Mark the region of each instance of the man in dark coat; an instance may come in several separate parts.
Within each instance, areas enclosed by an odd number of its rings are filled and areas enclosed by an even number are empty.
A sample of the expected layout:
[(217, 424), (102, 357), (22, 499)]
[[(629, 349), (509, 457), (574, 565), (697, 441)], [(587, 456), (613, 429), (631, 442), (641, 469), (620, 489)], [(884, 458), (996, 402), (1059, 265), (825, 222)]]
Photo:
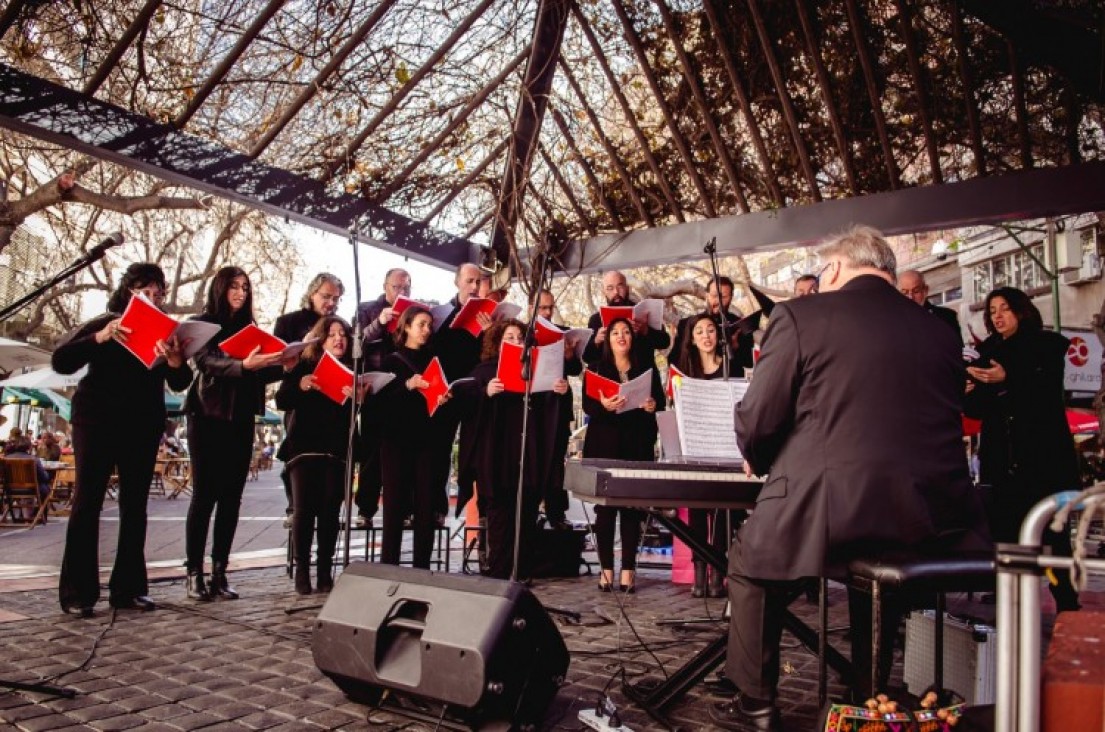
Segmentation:
[[(733, 542), (729, 555), (729, 595), (732, 609), (726, 674), (742, 692), (737, 698), (710, 710), (719, 725), (740, 730), (779, 730), (780, 720), (775, 706), (782, 610), (800, 578), (839, 576), (850, 558), (899, 547), (923, 552), (927, 546), (952, 551), (990, 548), (983, 509), (969, 478), (962, 443), (961, 418), (965, 373), (958, 341), (949, 328), (901, 297), (894, 287), (895, 256), (881, 235), (873, 229), (858, 226), (833, 241), (820, 253), (828, 265), (818, 298), (798, 298), (776, 306), (753, 381), (735, 412), (735, 425), (747, 472), (767, 476), (755, 508)], [(867, 603), (853, 605), (853, 660), (861, 667), (865, 657), (856, 644), (869, 638), (867, 624), (855, 612)], [(895, 619), (888, 618), (885, 627), (896, 628)]]
[[(640, 349), (641, 355), (652, 357), (654, 351), (667, 349), (671, 343), (671, 337), (664, 329), (650, 329), (645, 322), (634, 321), (634, 350)], [(602, 280), (603, 294), (607, 306), (632, 306), (636, 304), (629, 296), (627, 281), (624, 275), (619, 270), (604, 273)], [(583, 359), (588, 365), (597, 362), (601, 354), (601, 346), (606, 337), (606, 328), (602, 322), (601, 313), (596, 312), (590, 318), (587, 326), (592, 332), (592, 336), (583, 353)]]
[[(730, 310), (735, 285), (729, 277), (718, 277), (721, 294), (720, 299), (716, 293), (715, 281), (711, 279), (706, 286), (707, 293), (705, 313), (712, 316), (720, 332), (724, 329), (730, 360), (730, 375), (735, 378), (744, 378), (744, 368), (753, 368), (754, 332), (759, 329), (763, 316), (770, 316), (774, 302), (763, 293), (753, 287), (748, 287), (760, 308), (744, 317)], [(689, 325), (699, 314), (694, 314), (680, 320), (676, 328), (676, 333), (668, 359), (672, 364), (678, 362), (689, 336)]]
[[(408, 272), (400, 268), (394, 268), (386, 271), (383, 286), (383, 293), (374, 301), (358, 303), (356, 318), (361, 330), (364, 360), (363, 372), (380, 370), (384, 357), (395, 350), (395, 342), (388, 328), (390, 323), (398, 318), (393, 307), (400, 294), (409, 298), (411, 290), (411, 278)], [(361, 431), (358, 443), (358, 487), (356, 495), (356, 503), (358, 508), (357, 527), (367, 526), (377, 512), (382, 483), (379, 455), (379, 435), (384, 417), (378, 410), (368, 407), (361, 410)]]
[(933, 315), (953, 329), (962, 345), (962, 333), (957, 315), (952, 309), (935, 305), (928, 300), (929, 288), (922, 273), (916, 270), (905, 270), (898, 275), (898, 286), (901, 293), (923, 308), (927, 312)]

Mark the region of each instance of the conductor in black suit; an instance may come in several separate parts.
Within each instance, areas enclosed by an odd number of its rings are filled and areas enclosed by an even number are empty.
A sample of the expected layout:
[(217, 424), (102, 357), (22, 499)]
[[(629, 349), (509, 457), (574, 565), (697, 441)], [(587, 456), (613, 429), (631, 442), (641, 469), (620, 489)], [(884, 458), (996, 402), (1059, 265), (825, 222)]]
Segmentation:
[[(782, 611), (801, 578), (842, 575), (849, 559), (891, 549), (957, 551), (989, 549), (983, 510), (969, 478), (962, 443), (961, 417), (965, 372), (958, 341), (951, 329), (901, 296), (894, 286), (895, 256), (878, 231), (858, 226), (835, 239), (820, 252), (827, 265), (819, 297), (797, 298), (777, 305), (762, 345), (761, 357), (747, 394), (735, 410), (735, 425), (747, 472), (767, 476), (753, 512), (738, 533), (729, 552), (729, 596), (732, 606), (726, 674), (742, 692), (733, 700), (710, 709), (716, 723), (731, 730), (781, 730), (776, 701)], [(869, 638), (867, 623), (853, 614), (853, 660), (859, 667), (865, 659), (855, 644)], [(893, 617), (885, 627), (897, 628)]]
[(962, 347), (962, 333), (956, 312), (952, 309), (935, 305), (928, 300), (929, 288), (922, 273), (916, 270), (905, 270), (898, 275), (898, 287), (902, 294), (909, 298), (919, 305), (927, 312), (933, 315), (953, 329), (959, 339), (960, 344)]

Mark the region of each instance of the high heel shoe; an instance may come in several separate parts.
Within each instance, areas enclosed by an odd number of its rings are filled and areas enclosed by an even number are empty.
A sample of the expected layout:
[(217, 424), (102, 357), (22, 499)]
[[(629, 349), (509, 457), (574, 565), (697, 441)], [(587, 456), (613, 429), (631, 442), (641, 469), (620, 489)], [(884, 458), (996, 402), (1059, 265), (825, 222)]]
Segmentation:
[(598, 589), (602, 592), (608, 593), (612, 591), (613, 585), (613, 570), (608, 570), (604, 569), (600, 571), (600, 576), (598, 584)]
[[(635, 594), (635, 570), (622, 570), (620, 579), (619, 590), (626, 594)], [(627, 577), (629, 581), (625, 581)]]

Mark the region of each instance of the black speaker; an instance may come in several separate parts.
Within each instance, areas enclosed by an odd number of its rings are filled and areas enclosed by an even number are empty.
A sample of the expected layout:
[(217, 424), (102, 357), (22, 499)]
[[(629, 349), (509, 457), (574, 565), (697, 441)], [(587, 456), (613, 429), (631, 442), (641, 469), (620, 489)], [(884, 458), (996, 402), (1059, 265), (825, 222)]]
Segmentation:
[[(349, 565), (339, 578), (317, 618), (313, 634), (313, 655), (316, 665), (353, 701), (379, 706), (387, 689), (447, 705), (440, 713), (473, 728), (537, 729), (567, 672), (569, 655), (558, 629), (539, 602), (523, 585), (506, 581), (379, 564), (358, 562)], [(439, 718), (435, 712), (428, 713), (431, 722)]]

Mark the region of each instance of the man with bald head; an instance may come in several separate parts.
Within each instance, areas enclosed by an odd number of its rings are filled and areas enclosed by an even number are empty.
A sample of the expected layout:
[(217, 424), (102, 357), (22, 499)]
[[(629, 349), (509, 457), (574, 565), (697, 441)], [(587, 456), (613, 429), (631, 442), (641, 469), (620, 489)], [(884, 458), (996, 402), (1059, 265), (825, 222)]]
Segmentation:
[(956, 312), (949, 308), (933, 305), (928, 299), (929, 289), (922, 273), (916, 270), (907, 270), (898, 274), (898, 288), (900, 292), (928, 312), (933, 315), (953, 329), (962, 344), (962, 333)]
[[(641, 354), (653, 357), (653, 351), (667, 349), (671, 343), (670, 335), (663, 329), (649, 329), (646, 323), (634, 321), (635, 336), (633, 340), (633, 349), (641, 349)], [(637, 304), (630, 299), (626, 277), (619, 271), (605, 272), (602, 278), (603, 296), (608, 306), (631, 306)], [(589, 364), (596, 362), (600, 357), (602, 344), (606, 338), (606, 329), (603, 325), (600, 313), (594, 313), (589, 320), (588, 325), (593, 334), (583, 354), (584, 361)]]

